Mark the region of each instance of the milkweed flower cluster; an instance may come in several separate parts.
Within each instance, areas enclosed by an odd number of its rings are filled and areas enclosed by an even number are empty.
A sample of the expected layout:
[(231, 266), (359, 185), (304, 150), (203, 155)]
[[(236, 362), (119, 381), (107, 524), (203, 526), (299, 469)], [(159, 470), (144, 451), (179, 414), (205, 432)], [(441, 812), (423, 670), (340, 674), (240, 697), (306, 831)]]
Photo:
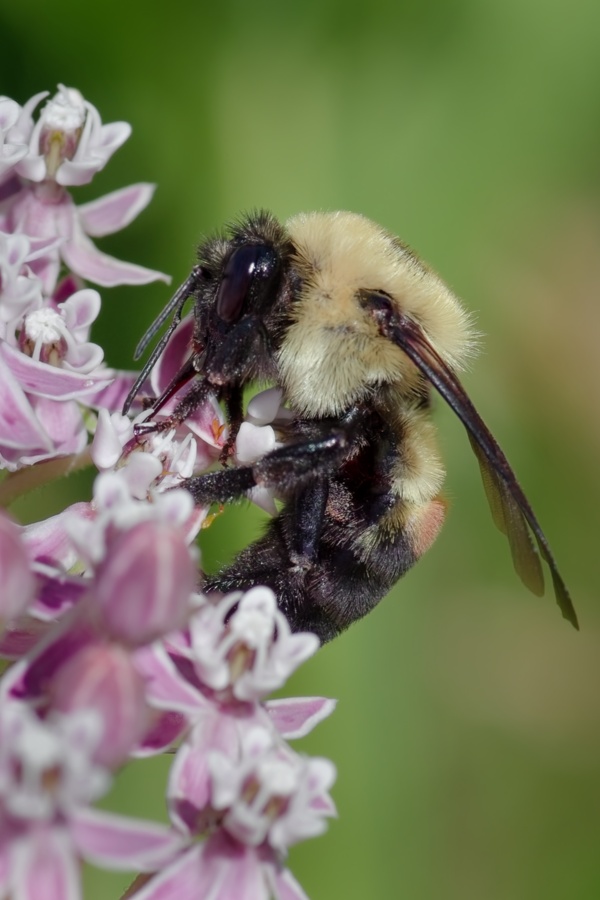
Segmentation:
[[(110, 369), (89, 331), (102, 306), (99, 292), (84, 285), (142, 284), (166, 276), (101, 254), (91, 239), (123, 228), (148, 204), (152, 186), (135, 185), (77, 207), (69, 189), (89, 182), (131, 133), (127, 123), (103, 124), (96, 109), (74, 89), (60, 86), (57, 95), (38, 94), (23, 106), (0, 97), (0, 457), (2, 506), (31, 486), (86, 463), (99, 469), (92, 495), (48, 519), (22, 526), (0, 509), (0, 654), (6, 663), (0, 682), (0, 895), (34, 900), (74, 900), (81, 896), (80, 869), (83, 859), (107, 868), (139, 873), (129, 895), (145, 900), (208, 898), (215, 900), (299, 900), (306, 896), (284, 863), (289, 846), (322, 832), (335, 809), (329, 793), (336, 774), (329, 760), (300, 756), (287, 741), (304, 735), (333, 710), (333, 701), (323, 698), (267, 699), (319, 645), (314, 634), (292, 634), (269, 589), (259, 587), (225, 596), (202, 595), (195, 538), (209, 519), (207, 509), (196, 508), (181, 482), (218, 461), (228, 436), (220, 407), (211, 398), (178, 428), (135, 438), (132, 420), (119, 412), (136, 375)], [(93, 805), (108, 792), (115, 772), (131, 760), (169, 751), (174, 755), (165, 792), (170, 825), (102, 812)], [(272, 390), (253, 400), (233, 450), (239, 462), (255, 459), (274, 445), (280, 395)], [(159, 395), (189, 348), (190, 322), (183, 320), (145, 387), (150, 394)], [(259, 490), (254, 501), (273, 510), (273, 498)], [(147, 414), (134, 407), (138, 422)]]

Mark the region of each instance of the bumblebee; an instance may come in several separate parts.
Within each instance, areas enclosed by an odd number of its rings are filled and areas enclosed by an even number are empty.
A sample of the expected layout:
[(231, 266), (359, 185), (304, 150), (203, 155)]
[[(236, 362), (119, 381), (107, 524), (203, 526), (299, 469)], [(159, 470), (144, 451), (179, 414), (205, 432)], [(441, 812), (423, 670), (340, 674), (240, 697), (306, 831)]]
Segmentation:
[(138, 345), (138, 357), (171, 316), (172, 322), (150, 357), (126, 401), (126, 412), (181, 318), (185, 302), (194, 300), (194, 329), (189, 359), (152, 407), (153, 415), (188, 382), (193, 382), (170, 416), (138, 425), (138, 435), (182, 422), (211, 392), (226, 404), (231, 433), (224, 463), (243, 417), (243, 387), (256, 380), (277, 384), (295, 417), (284, 433), (284, 444), (251, 466), (229, 467), (187, 480), (185, 485), (198, 504), (237, 500), (258, 484), (273, 489), (286, 502), (260, 539), (240, 553), (230, 566), (206, 578), (205, 591), (227, 591), (261, 584), (271, 586), (293, 630), (310, 630), (324, 643), (371, 610), (435, 540), (445, 517), (445, 503), (440, 494), (445, 474), (431, 417), (432, 390), (437, 391), (462, 421), (477, 459), (494, 521), (508, 538), (515, 569), (527, 587), (537, 595), (545, 593), (541, 558), (549, 567), (556, 599), (564, 617), (578, 628), (576, 613), (545, 536), (507, 460), (465, 392), (457, 374), (474, 350), (474, 333), (468, 314), (443, 281), (397, 238), (363, 216), (347, 212), (301, 214), (289, 220), (284, 227), (271, 214), (258, 211), (200, 246), (198, 264)]

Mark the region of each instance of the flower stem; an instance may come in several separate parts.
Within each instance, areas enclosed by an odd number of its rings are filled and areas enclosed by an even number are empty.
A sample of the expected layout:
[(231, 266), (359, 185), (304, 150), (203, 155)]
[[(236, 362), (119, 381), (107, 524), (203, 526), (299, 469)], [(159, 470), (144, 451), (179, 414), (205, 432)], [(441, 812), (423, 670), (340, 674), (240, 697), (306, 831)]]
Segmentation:
[(8, 474), (0, 484), (0, 507), (7, 508), (21, 496), (50, 482), (84, 468), (92, 464), (89, 448), (80, 453), (44, 461)]

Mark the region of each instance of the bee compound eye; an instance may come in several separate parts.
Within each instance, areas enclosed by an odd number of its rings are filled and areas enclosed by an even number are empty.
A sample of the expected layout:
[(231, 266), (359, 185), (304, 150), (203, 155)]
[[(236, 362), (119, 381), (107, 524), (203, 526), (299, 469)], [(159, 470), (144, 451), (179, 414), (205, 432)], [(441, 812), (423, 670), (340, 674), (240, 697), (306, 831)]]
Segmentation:
[(226, 263), (216, 298), (216, 313), (221, 320), (228, 324), (232, 324), (240, 319), (244, 311), (245, 301), (250, 293), (255, 280), (264, 278), (265, 261), (273, 256), (273, 249), (263, 244), (244, 244), (233, 251)]
[(384, 315), (391, 315), (394, 310), (394, 306), (390, 296), (384, 292), (380, 291), (372, 291), (369, 295), (369, 304), (372, 310)]
[(364, 290), (359, 292), (359, 301), (361, 305), (376, 321), (381, 322), (389, 320), (394, 313), (394, 305), (390, 296), (386, 292), (375, 290)]

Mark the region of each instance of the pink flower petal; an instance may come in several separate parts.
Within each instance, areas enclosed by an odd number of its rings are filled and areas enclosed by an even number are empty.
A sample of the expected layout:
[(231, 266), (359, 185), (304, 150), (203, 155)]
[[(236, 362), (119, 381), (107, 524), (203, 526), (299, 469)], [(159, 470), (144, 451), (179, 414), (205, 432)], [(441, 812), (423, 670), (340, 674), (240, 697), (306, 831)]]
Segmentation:
[(23, 391), (19, 382), (3, 358), (3, 352), (6, 348), (6, 344), (0, 342), (0, 383), (2, 387), (0, 391), (0, 449), (5, 447), (19, 449), (41, 448), (49, 452), (52, 448), (52, 444), (39, 423)]
[(0, 585), (2, 586), (0, 594), (0, 630), (3, 624), (15, 619), (24, 612), (33, 598), (36, 586), (33, 574), (30, 569), (27, 549), (22, 537), (21, 530), (8, 516), (0, 512)]
[(8, 212), (8, 225), (11, 233), (22, 233), (31, 238), (46, 239), (56, 243), (57, 237), (66, 240), (70, 238), (76, 214), (76, 207), (68, 192), (61, 193), (54, 203), (46, 203), (43, 197), (29, 187), (23, 187), (18, 193), (11, 197)]
[(92, 627), (83, 619), (78, 622), (73, 618), (69, 621), (71, 627), (49, 633), (47, 640), (43, 641), (40, 647), (36, 648), (30, 659), (23, 660), (10, 668), (0, 684), (5, 691), (14, 697), (38, 700), (47, 697), (48, 684), (65, 662), (87, 645), (96, 641), (97, 637)]
[(13, 880), (11, 896), (26, 900), (79, 900), (81, 893), (79, 870), (71, 845), (68, 833), (64, 830), (41, 829), (16, 845), (13, 857)]
[(51, 294), (55, 288), (61, 268), (60, 256), (58, 252), (53, 252), (42, 256), (38, 259), (33, 261), (31, 265), (32, 272), (41, 280), (45, 294)]
[(64, 511), (52, 517), (24, 527), (23, 536), (32, 559), (36, 559), (68, 570), (74, 565), (78, 558), (78, 554), (74, 547), (70, 536), (66, 528), (66, 524), (72, 515), (77, 515), (87, 520), (93, 519), (95, 514), (90, 503), (80, 502), (67, 507)]
[(64, 160), (56, 174), (55, 179), (58, 184), (66, 187), (83, 185), (89, 183), (97, 172), (104, 165), (99, 165), (98, 161), (91, 161), (79, 163), (69, 160)]
[(193, 314), (185, 317), (177, 327), (171, 336), (164, 350), (150, 375), (152, 389), (158, 397), (176, 375), (190, 355), (194, 324)]
[[(0, 356), (20, 385), (29, 393), (52, 399), (66, 400), (77, 399), (107, 387), (112, 379), (110, 372), (101, 372), (94, 376), (82, 374), (36, 361), (5, 342), (0, 342)], [(5, 398), (6, 390), (4, 380), (0, 404)]]
[(337, 817), (337, 809), (331, 797), (326, 794), (322, 794), (312, 799), (309, 805), (311, 809), (330, 817)]
[(77, 291), (69, 296), (62, 302), (61, 306), (68, 329), (73, 332), (80, 330), (85, 332), (83, 340), (87, 339), (87, 331), (99, 314), (101, 306), (101, 299), (99, 294), (96, 290), (90, 289), (83, 289)]
[(42, 397), (37, 397), (33, 405), (38, 420), (53, 443), (54, 451), (58, 454), (68, 455), (80, 453), (85, 447), (87, 443), (87, 435), (80, 407), (74, 400), (63, 402)]
[(191, 849), (174, 862), (162, 873), (154, 877), (140, 890), (135, 892), (135, 900), (186, 900), (199, 900), (203, 896), (212, 899), (212, 895), (208, 894), (203, 895), (199, 893), (199, 858), (201, 851), (201, 847), (197, 846)]
[(236, 441), (236, 456), (238, 463), (244, 465), (254, 463), (275, 447), (276, 442), (276, 438), (274, 430), (270, 425), (257, 426), (249, 422), (243, 422), (240, 427)]
[(36, 644), (48, 633), (48, 625), (25, 616), (24, 619), (9, 627), (0, 640), (0, 656), (4, 659), (18, 660), (33, 649)]
[(332, 713), (336, 705), (336, 701), (331, 699), (318, 697), (308, 697), (304, 698), (285, 698), (266, 701), (265, 707), (276, 729), (287, 741), (305, 736), (321, 721)]
[(112, 377), (112, 381), (108, 382), (105, 386), (86, 394), (85, 400), (87, 405), (96, 408), (104, 408), (111, 412), (121, 412), (126, 398), (137, 376), (133, 373), (111, 370), (107, 370), (106, 375)]
[(202, 845), (201, 864), (203, 879), (208, 889), (213, 888), (215, 900), (266, 900), (268, 893), (258, 854), (254, 848), (242, 847), (223, 832), (218, 832)]
[(42, 91), (32, 96), (21, 109), (18, 120), (11, 132), (12, 139), (16, 141), (28, 141), (33, 125), (33, 119), (32, 115), (35, 108), (43, 99), (49, 96), (49, 91)]
[(268, 871), (270, 883), (274, 900), (309, 900), (308, 896), (301, 887), (292, 874), (288, 869), (277, 869), (274, 864)]
[[(28, 263), (38, 259), (51, 251), (57, 251), (63, 239), (59, 237), (44, 237), (40, 238), (32, 237), (28, 237), (30, 248), (27, 258)], [(73, 290), (78, 290), (78, 287)]]
[(209, 900), (268, 900), (268, 892), (256, 851), (245, 848), (218, 832), (203, 844), (193, 848), (176, 861), (164, 872), (154, 878), (135, 895), (136, 900)]
[(123, 444), (122, 435), (107, 409), (101, 407), (99, 411), (96, 429), (92, 443), (91, 452), (94, 463), (100, 470), (113, 468), (118, 461), (123, 451)]
[(169, 283), (171, 278), (163, 273), (145, 268), (141, 266), (121, 261), (100, 252), (79, 227), (74, 229), (72, 239), (63, 245), (61, 250), (64, 261), (75, 273), (88, 280), (100, 285), (108, 287), (123, 284), (145, 284), (158, 280)]
[(155, 871), (164, 867), (184, 848), (183, 839), (167, 826), (92, 809), (80, 809), (71, 816), (71, 828), (73, 841), (81, 855), (98, 865), (117, 870)]
[(109, 159), (118, 148), (127, 140), (131, 133), (131, 126), (125, 122), (115, 122), (102, 126), (98, 110), (86, 101), (87, 115), (83, 133), (75, 154), (72, 160), (64, 159), (56, 175), (56, 182), (65, 186), (75, 186), (90, 183), (95, 173), (103, 169)]
[(169, 775), (169, 783), (167, 791), (172, 818), (176, 825), (193, 832), (198, 818), (198, 814), (210, 805), (212, 780), (208, 757), (214, 750), (234, 759), (239, 751), (239, 741), (236, 722), (233, 717), (221, 713), (215, 705), (201, 719), (187, 740), (179, 749)]
[(135, 893), (135, 900), (186, 900), (199, 900), (203, 896), (212, 898), (212, 894), (199, 894), (199, 858), (201, 854), (201, 846), (195, 846), (174, 862), (162, 873), (154, 877), (140, 890)]
[(99, 237), (113, 233), (127, 226), (149, 204), (156, 186), (145, 183), (140, 183), (113, 192), (94, 201), (78, 206), (78, 213), (85, 232), (93, 237)]
[(177, 711), (186, 714), (197, 714), (202, 708), (212, 709), (211, 704), (179, 674), (171, 659), (160, 645), (155, 645), (138, 650), (135, 655), (135, 666), (146, 681), (146, 700), (155, 707)]
[(182, 736), (189, 726), (187, 718), (182, 713), (166, 711), (164, 712), (157, 712), (150, 727), (138, 747), (134, 749), (131, 755), (137, 758), (144, 758), (167, 752)]
[[(21, 180), (13, 174), (9, 174), (5, 177), (0, 179), (0, 203), (13, 197), (21, 191), (22, 187)], [(9, 219), (8, 209), (0, 209), (0, 230), (7, 232), (9, 230), (7, 223)]]
[(9, 895), (10, 883), (10, 852), (9, 843), (4, 832), (10, 829), (5, 826), (0, 833), (0, 897), (4, 897)]
[(38, 572), (38, 596), (31, 606), (29, 611), (31, 616), (39, 621), (49, 623), (53, 622), (80, 601), (89, 591), (89, 580), (81, 576), (53, 575)]
[(253, 424), (260, 426), (271, 424), (276, 417), (280, 409), (283, 392), (281, 388), (269, 388), (257, 394), (249, 401), (247, 409), (247, 416)]
[(23, 145), (15, 145), (5, 144), (4, 146), (0, 146), (0, 176), (5, 174), (17, 164), (27, 153), (27, 148)]

